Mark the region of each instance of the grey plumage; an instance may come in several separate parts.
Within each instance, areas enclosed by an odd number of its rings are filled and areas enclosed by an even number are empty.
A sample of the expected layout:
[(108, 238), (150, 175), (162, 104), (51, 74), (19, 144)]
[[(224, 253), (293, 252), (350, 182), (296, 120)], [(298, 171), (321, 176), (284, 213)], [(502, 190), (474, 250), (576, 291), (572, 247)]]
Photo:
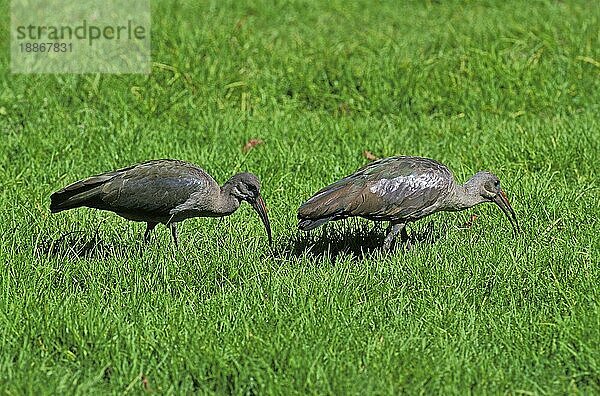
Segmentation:
[(404, 240), (408, 238), (404, 228), (406, 224), (439, 211), (455, 211), (465, 209), (483, 202), (494, 202), (498, 204), (516, 229), (518, 225), (515, 215), (500, 187), (500, 181), (496, 176), (488, 172), (479, 172), (463, 185), (457, 184), (450, 170), (444, 165), (434, 160), (426, 158), (401, 156), (382, 159), (368, 164), (352, 174), (320, 190), (298, 209), (299, 229), (307, 231), (331, 221), (357, 216), (376, 221), (390, 221), (390, 228), (383, 245), (387, 250), (399, 232)]
[(165, 159), (148, 161), (129, 167), (91, 177), (74, 183), (52, 194), (50, 208), (53, 213), (82, 206), (111, 211), (129, 220), (147, 222), (145, 240), (158, 223), (166, 224), (171, 230), (174, 242), (177, 244), (176, 224), (190, 217), (221, 217), (229, 215), (235, 211), (243, 200), (249, 202), (259, 215), (264, 224), (271, 243), (271, 231), (265, 205), (260, 193), (260, 183), (255, 175), (248, 173), (241, 173), (234, 176), (221, 187), (217, 183), (210, 175), (196, 165), (182, 161)]

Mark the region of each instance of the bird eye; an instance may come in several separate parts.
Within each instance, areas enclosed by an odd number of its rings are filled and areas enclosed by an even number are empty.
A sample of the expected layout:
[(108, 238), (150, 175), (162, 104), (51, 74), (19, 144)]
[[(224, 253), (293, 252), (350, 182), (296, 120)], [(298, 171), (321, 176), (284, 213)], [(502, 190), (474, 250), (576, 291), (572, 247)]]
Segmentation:
[(498, 192), (499, 188), (499, 182), (492, 179), (485, 181), (484, 186), (483, 184), (483, 189), (489, 193), (494, 195)]

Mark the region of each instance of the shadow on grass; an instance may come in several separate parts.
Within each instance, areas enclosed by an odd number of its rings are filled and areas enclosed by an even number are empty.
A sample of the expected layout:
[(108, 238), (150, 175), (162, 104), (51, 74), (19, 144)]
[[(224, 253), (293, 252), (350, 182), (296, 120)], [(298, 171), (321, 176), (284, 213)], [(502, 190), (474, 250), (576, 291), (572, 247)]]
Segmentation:
[[(326, 224), (319, 229), (308, 232), (299, 231), (281, 247), (277, 255), (283, 258), (293, 256), (298, 257), (306, 255), (318, 258), (327, 257), (334, 261), (343, 256), (360, 259), (378, 252), (382, 254), (389, 254), (382, 248), (387, 230), (383, 222), (372, 222), (353, 219)], [(447, 226), (440, 229), (434, 229), (434, 224), (432, 220), (419, 230), (408, 229), (410, 246), (421, 244), (433, 244), (447, 232)], [(398, 237), (392, 253), (403, 250), (405, 246)]]
[[(35, 250), (37, 255), (48, 255), (58, 257), (81, 258), (95, 258), (102, 259), (114, 256), (126, 250), (131, 251), (132, 245), (117, 245), (104, 241), (96, 231), (92, 237), (84, 231), (72, 231), (61, 235), (58, 239), (48, 238), (43, 240), (37, 244)], [(132, 249), (141, 253), (144, 249)]]

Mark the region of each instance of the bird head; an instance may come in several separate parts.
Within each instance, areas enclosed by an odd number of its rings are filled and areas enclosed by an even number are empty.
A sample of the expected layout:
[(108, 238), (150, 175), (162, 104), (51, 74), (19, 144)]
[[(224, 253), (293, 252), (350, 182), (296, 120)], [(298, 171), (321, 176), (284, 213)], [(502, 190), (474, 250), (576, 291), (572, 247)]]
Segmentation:
[(519, 228), (516, 215), (509, 202), (505, 193), (501, 188), (499, 178), (495, 175), (486, 171), (481, 171), (477, 173), (467, 182), (466, 187), (468, 191), (481, 197), (482, 202), (493, 202), (497, 204), (509, 220), (515, 232), (519, 231)]
[(250, 173), (241, 173), (232, 177), (229, 181), (231, 194), (240, 201), (247, 201), (258, 214), (265, 227), (270, 244), (272, 244), (272, 238), (270, 224), (265, 203), (260, 193), (260, 183), (257, 177)]

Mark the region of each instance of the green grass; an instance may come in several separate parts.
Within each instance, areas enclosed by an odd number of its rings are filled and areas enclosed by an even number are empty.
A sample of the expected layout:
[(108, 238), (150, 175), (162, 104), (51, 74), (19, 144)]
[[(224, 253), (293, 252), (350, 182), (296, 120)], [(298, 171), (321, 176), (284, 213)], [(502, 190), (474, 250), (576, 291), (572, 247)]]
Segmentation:
[[(369, 2), (232, 2), (167, 1), (153, 3), (152, 75), (11, 75), (8, 70), (8, 13), (1, 17), (0, 100), (0, 394), (43, 393), (137, 393), (326, 394), (469, 393), (552, 394), (600, 392), (600, 183), (600, 9), (594, 1)], [(435, 215), (410, 227), (421, 235), (433, 220), (436, 241), (417, 243), (412, 251), (387, 254), (371, 247), (382, 240), (383, 229), (356, 219), (302, 236), (296, 228), (295, 209), (318, 189), (364, 165), (364, 149), (382, 157), (400, 154), (429, 156), (448, 164), (461, 181), (483, 168), (498, 174), (521, 221), (523, 232), (515, 238), (504, 215), (491, 204), (460, 213)], [(144, 225), (126, 221), (110, 213), (82, 209), (50, 216), (49, 194), (74, 180), (144, 160), (166, 157), (199, 163), (221, 183), (237, 171), (251, 171), (261, 178), (276, 240), (270, 251), (261, 223), (247, 204), (227, 220), (195, 219), (181, 223), (179, 249), (172, 248), (167, 230), (160, 226), (151, 245), (141, 244)], [(265, 143), (245, 154), (240, 149), (252, 137)], [(460, 228), (474, 212), (479, 216), (470, 229)]]

